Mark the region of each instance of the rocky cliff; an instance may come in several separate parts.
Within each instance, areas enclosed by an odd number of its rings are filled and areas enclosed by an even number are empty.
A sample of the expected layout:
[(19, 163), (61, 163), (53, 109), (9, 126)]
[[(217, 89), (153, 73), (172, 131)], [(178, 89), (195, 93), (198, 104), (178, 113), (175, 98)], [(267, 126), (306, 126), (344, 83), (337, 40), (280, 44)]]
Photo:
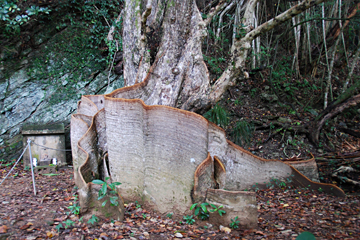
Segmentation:
[(101, 52), (88, 49), (86, 42), (86, 32), (79, 31), (75, 36), (73, 29), (69, 28), (53, 31), (49, 25), (46, 29), (40, 29), (32, 35), (33, 45), (25, 44), (22, 38), (1, 49), (0, 60), (0, 159), (16, 158), (22, 146), (21, 128), (25, 124), (41, 124), (64, 123), (66, 127), (70, 121), (70, 115), (77, 109), (77, 102), (81, 95), (101, 94), (123, 86), (123, 77), (108, 72), (108, 64), (96, 61), (101, 56)]

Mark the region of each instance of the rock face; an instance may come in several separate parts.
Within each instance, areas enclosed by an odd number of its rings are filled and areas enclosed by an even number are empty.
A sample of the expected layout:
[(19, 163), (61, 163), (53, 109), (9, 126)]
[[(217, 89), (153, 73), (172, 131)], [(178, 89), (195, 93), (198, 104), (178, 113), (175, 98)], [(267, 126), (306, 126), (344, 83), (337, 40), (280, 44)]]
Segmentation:
[[(63, 95), (56, 84), (49, 84), (49, 79), (32, 79), (27, 72), (27, 64), (21, 66), (21, 68), (14, 72), (8, 77), (4, 77), (6, 74), (0, 74), (3, 78), (0, 79), (0, 151), (5, 157), (12, 152), (6, 151), (11, 148), (22, 147), (21, 143), (18, 144), (15, 142), (20, 140), (21, 129), (23, 124), (31, 124), (33, 123), (40, 124), (63, 123), (69, 125), (71, 114), (76, 110), (77, 106), (78, 97), (85, 94), (93, 94), (104, 93), (107, 87), (111, 89), (123, 86), (123, 81), (122, 77), (113, 74), (108, 78), (106, 71), (95, 74), (93, 78), (86, 79), (74, 84), (65, 80), (60, 84), (62, 88), (67, 87), (72, 89), (76, 94), (70, 95), (64, 91)], [(56, 101), (52, 98), (55, 94), (58, 96)], [(112, 83), (108, 87), (108, 80)], [(50, 63), (49, 68), (53, 67)], [(62, 78), (66, 79), (65, 74)]]
[[(24, 67), (12, 74), (9, 78), (4, 80), (0, 84), (0, 146), (12, 144), (8, 140), (20, 134), (23, 123), (49, 124), (50, 123), (69, 123), (71, 114), (77, 109), (77, 94), (73, 99), (64, 97), (64, 100), (54, 103), (50, 101), (51, 95), (57, 92), (57, 87), (39, 82), (33, 82), (26, 72), (26, 68)], [(79, 94), (92, 94), (104, 92), (107, 85), (107, 78), (106, 73), (99, 73), (96, 77), (81, 85), (74, 86)], [(123, 80), (118, 76), (112, 75), (110, 81), (114, 84), (121, 86)]]
[[(108, 66), (105, 55), (101, 50), (92, 45), (86, 40), (91, 38), (88, 29), (70, 25), (65, 28), (58, 28), (60, 21), (50, 21), (44, 24), (40, 21), (31, 25), (23, 35), (9, 39), (0, 39), (4, 45), (0, 50), (0, 153), (3, 158), (18, 157), (22, 142), (21, 132), (23, 124), (43, 124), (64, 123), (67, 138), (69, 134), (68, 128), (71, 114), (76, 110), (78, 100), (82, 95), (103, 94), (108, 90), (123, 87), (123, 77), (112, 73), (108, 77)], [(12, 152), (16, 155), (11, 156)]]

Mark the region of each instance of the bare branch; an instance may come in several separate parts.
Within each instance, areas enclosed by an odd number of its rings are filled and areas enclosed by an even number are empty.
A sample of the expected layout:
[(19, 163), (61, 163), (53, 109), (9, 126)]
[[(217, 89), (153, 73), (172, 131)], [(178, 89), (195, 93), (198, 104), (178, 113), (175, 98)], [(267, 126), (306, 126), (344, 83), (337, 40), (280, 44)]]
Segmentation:
[(121, 11), (117, 18), (115, 22), (115, 25), (112, 25), (109, 31), (107, 38), (107, 40), (112, 41), (113, 39), (114, 32), (115, 30), (115, 26), (120, 20), (122, 16), (123, 12), (123, 10), (121, 10)]
[(247, 34), (242, 40), (243, 41), (251, 41), (261, 34), (270, 30), (290, 19), (295, 16), (303, 12), (307, 9), (319, 4), (323, 2), (330, 1), (328, 0), (305, 0), (299, 4), (289, 9), (281, 14), (270, 20), (264, 23), (258, 27)]
[(208, 14), (206, 20), (204, 20), (205, 26), (207, 26), (211, 23), (212, 19), (217, 13), (223, 9), (228, 5), (226, 1), (220, 1), (220, 3), (216, 6), (214, 10)]

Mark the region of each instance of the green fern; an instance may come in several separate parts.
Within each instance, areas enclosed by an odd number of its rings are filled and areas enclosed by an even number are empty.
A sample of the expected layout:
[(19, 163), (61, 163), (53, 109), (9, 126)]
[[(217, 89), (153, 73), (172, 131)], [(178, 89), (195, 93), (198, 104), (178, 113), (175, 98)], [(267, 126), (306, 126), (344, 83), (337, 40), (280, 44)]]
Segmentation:
[(226, 110), (218, 104), (217, 103), (214, 107), (204, 114), (204, 117), (210, 121), (218, 125), (223, 128), (225, 128), (228, 124), (228, 114)]
[(254, 128), (251, 124), (244, 120), (241, 120), (237, 122), (235, 127), (233, 130), (233, 134), (235, 143), (239, 145), (243, 145), (248, 144), (251, 140), (252, 135), (254, 130)]

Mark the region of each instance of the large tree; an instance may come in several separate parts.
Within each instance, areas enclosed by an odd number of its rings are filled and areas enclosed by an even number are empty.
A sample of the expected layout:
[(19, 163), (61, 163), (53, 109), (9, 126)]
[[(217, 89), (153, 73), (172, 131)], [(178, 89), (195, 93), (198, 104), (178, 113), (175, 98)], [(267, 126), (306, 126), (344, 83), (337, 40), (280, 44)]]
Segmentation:
[[(249, 76), (245, 64), (248, 55), (251, 48), (251, 42), (260, 35), (272, 29), (309, 8), (326, 1), (322, 0), (305, 0), (289, 9), (272, 19), (256, 27), (255, 10), (259, 0), (206, 1), (184, 0), (179, 1), (169, 0), (144, 0), (140, 1), (134, 0), (126, 0), (124, 9), (123, 40), (123, 56), (125, 85), (130, 86), (142, 82), (141, 86), (126, 94), (126, 97), (143, 99), (146, 104), (153, 105), (165, 105), (202, 113), (221, 98), (227, 88)], [(207, 27), (211, 22), (212, 18), (228, 7), (235, 7), (237, 8), (233, 30), (233, 36), (228, 65), (219, 78), (211, 83), (208, 70), (203, 58), (202, 50), (203, 40), (207, 33)], [(206, 14), (200, 12), (198, 5), (208, 3)]]

